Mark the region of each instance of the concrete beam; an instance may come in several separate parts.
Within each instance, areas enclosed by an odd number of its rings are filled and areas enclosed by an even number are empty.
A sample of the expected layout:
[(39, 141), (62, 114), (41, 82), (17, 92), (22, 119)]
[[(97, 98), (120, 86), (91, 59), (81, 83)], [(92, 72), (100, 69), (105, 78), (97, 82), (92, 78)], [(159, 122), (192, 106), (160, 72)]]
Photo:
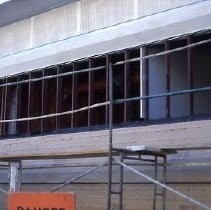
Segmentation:
[[(22, 138), (1, 140), (0, 151), (0, 160), (9, 161), (7, 160), (28, 159), (60, 158), (83, 157), (91, 157), (95, 156), (106, 155), (108, 151), (108, 146), (109, 134), (108, 130), (99, 130), (101, 131), (83, 132), (41, 136), (26, 138)], [(114, 129), (113, 132), (113, 147), (118, 148), (125, 148), (128, 146), (137, 146), (143, 145), (149, 147), (167, 149), (185, 150), (196, 149), (211, 149), (211, 118), (199, 119), (194, 121), (182, 122), (163, 123), (154, 125), (142, 126)]]

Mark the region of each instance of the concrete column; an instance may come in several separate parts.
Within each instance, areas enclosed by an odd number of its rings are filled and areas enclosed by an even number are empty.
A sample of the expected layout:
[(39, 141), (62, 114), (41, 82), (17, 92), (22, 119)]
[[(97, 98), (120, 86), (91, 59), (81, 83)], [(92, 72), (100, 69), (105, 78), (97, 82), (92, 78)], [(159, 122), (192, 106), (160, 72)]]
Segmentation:
[[(17, 101), (18, 93), (18, 89), (16, 88), (13, 92), (11, 98), (12, 96), (10, 105), (9, 109), (10, 113), (9, 115), (9, 119), (16, 119), (17, 117)], [(12, 135), (16, 134), (17, 130), (17, 122), (10, 122), (8, 125), (8, 134)]]
[(17, 192), (21, 190), (21, 176), (22, 178), (21, 162), (19, 161), (15, 162), (10, 162), (10, 172), (9, 176), (10, 180), (9, 192)]

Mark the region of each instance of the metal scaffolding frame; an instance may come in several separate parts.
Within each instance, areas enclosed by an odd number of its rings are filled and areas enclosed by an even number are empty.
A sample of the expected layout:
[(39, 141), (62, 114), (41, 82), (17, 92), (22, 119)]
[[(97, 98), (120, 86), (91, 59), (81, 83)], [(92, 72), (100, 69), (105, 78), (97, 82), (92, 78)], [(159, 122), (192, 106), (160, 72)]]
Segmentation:
[[(187, 90), (159, 94), (155, 95), (151, 95), (143, 97), (138, 97), (126, 99), (121, 99), (113, 100), (113, 79), (112, 77), (113, 73), (112, 63), (109, 66), (109, 84), (110, 82), (109, 91), (109, 99), (110, 103), (109, 108), (109, 167), (108, 165), (109, 173), (108, 183), (107, 206), (107, 210), (111, 210), (112, 202), (112, 194), (119, 194), (119, 210), (123, 210), (123, 166), (138, 175), (143, 177), (154, 184), (153, 203), (153, 210), (156, 210), (157, 196), (162, 196), (162, 210), (166, 210), (166, 190), (170, 191), (185, 199), (206, 210), (211, 210), (211, 207), (208, 206), (196, 200), (191, 197), (184, 194), (166, 185), (166, 174), (167, 158), (167, 154), (172, 153), (172, 151), (165, 150), (155, 151), (146, 148), (142, 149), (134, 150), (118, 148), (113, 148), (113, 105), (116, 104), (123, 103), (126, 101), (130, 101), (143, 100), (151, 98), (157, 98), (185, 94), (204, 91), (211, 90), (211, 87), (207, 87)], [(154, 158), (154, 160), (149, 159), (145, 159), (145, 161), (154, 162), (154, 179), (142, 173), (123, 163), (125, 158), (127, 160), (127, 154), (138, 155), (137, 160), (144, 160), (140, 157), (144, 155), (150, 156)], [(112, 167), (113, 161), (120, 165), (119, 191), (116, 192), (112, 190)], [(164, 178), (162, 183), (157, 180), (158, 176), (157, 175), (158, 157), (163, 157), (163, 176)], [(113, 154), (116, 152), (120, 154), (120, 161), (113, 158)], [(157, 193), (157, 185), (163, 189), (163, 193)]]
[[(117, 158), (112, 159), (120, 166), (119, 183), (119, 192), (114, 192), (111, 188), (111, 195), (114, 194), (118, 194), (119, 196), (119, 210), (123, 210), (123, 193), (124, 175), (124, 171), (123, 169), (125, 166), (123, 161), (128, 159), (131, 160), (142, 161), (152, 163), (152, 164), (154, 168), (154, 180), (158, 180), (158, 167), (162, 165), (162, 175), (161, 182), (166, 185), (166, 174), (167, 158), (167, 154), (171, 153), (174, 151), (162, 150), (164, 151), (153, 150), (149, 148), (128, 149), (123, 149), (113, 148), (113, 151), (117, 152), (120, 156), (120, 160), (117, 160)], [(158, 185), (154, 184), (153, 201), (153, 210), (156, 210), (157, 208), (158, 199), (156, 198), (160, 197), (161, 198), (161, 202), (162, 210), (166, 209), (166, 188), (158, 189)]]
[[(64, 115), (92, 109), (98, 107), (102, 106), (109, 105), (109, 140), (108, 157), (108, 161), (101, 163), (97, 166), (90, 169), (84, 173), (70, 180), (51, 190), (52, 193), (71, 183), (105, 165), (108, 164), (108, 179), (107, 202), (107, 210), (111, 210), (112, 202), (112, 194), (119, 194), (119, 210), (123, 210), (123, 170), (124, 167), (137, 174), (138, 175), (143, 177), (154, 184), (154, 189), (153, 210), (156, 210), (156, 201), (157, 196), (163, 196), (162, 206), (163, 210), (165, 210), (166, 202), (166, 190), (170, 191), (204, 209), (211, 210), (211, 207), (208, 206), (166, 185), (166, 174), (167, 156), (171, 151), (166, 150), (152, 151), (146, 148), (133, 151), (134, 150), (119, 148), (113, 148), (113, 105), (128, 102), (140, 100), (144, 100), (154, 98), (166, 97), (175, 95), (188, 94), (205, 91), (211, 91), (211, 86), (201, 88), (191, 89), (179, 91), (141, 97), (114, 100), (113, 95), (113, 66), (144, 59), (158, 56), (163, 55), (201, 45), (206, 43), (211, 42), (211, 39), (204, 41), (193, 44), (190, 44), (184, 47), (166, 51), (152, 55), (148, 56), (141, 57), (137, 59), (131, 59), (127, 61), (123, 62), (118, 62), (114, 64), (109, 63), (109, 101), (92, 105), (78, 109), (79, 110), (72, 110), (60, 113), (56, 113), (45, 115), (27, 118), (23, 118), (6, 120), (0, 120), (0, 123), (4, 122), (5, 123), (11, 122), (26, 121), (46, 118)], [(22, 159), (18, 158), (18, 162), (16, 157), (7, 160), (11, 162), (10, 167), (10, 191), (19, 191), (21, 183), (21, 163)], [(124, 160), (130, 158), (138, 160), (153, 162), (155, 168), (154, 173), (155, 171), (154, 178), (152, 178), (131, 167), (124, 163)], [(116, 192), (112, 190), (112, 168), (114, 161), (120, 166), (119, 187), (119, 191)], [(158, 176), (157, 177), (158, 158), (163, 158), (162, 167), (163, 165), (163, 179), (161, 182), (157, 180)], [(68, 73), (64, 75), (68, 75), (99, 70), (105, 68), (104, 66), (97, 68), (91, 68), (84, 70)], [(19, 84), (24, 83), (29, 83), (35, 80), (30, 78), (29, 80), (21, 81), (0, 85), (0, 87)], [(58, 75), (49, 76), (36, 79), (36, 81), (39, 80), (49, 79), (53, 77), (57, 78), (65, 74), (60, 74)], [(153, 159), (144, 159), (141, 157), (145, 155), (153, 157)], [(157, 189), (157, 185), (162, 188), (162, 193), (158, 193)], [(4, 189), (0, 189), (1, 193), (8, 194)], [(120, 160), (114, 158), (118, 153), (120, 156)], [(53, 157), (49, 157), (50, 160)]]

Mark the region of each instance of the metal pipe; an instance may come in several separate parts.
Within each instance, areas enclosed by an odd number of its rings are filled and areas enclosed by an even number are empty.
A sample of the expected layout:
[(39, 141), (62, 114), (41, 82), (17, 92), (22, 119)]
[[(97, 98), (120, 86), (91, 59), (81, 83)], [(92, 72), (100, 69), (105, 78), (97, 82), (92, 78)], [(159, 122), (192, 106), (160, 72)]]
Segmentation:
[(176, 91), (168, 93), (164, 93), (151, 95), (147, 96), (140, 97), (136, 97), (125, 99), (118, 99), (114, 100), (113, 104), (118, 104), (126, 102), (130, 102), (133, 101), (146, 99), (159, 98), (168, 96), (172, 96), (184, 94), (199, 92), (205, 91), (209, 91), (211, 90), (211, 86), (209, 86), (207, 87), (199, 88), (183, 90), (181, 91)]
[[(167, 156), (163, 157), (163, 182), (166, 186), (167, 178)], [(162, 205), (162, 209), (165, 210), (166, 210), (166, 190), (167, 189), (163, 188), (163, 196), (162, 200), (163, 198)]]
[(112, 179), (112, 159), (113, 159), (112, 155), (113, 133), (113, 67), (111, 63), (109, 65), (109, 143), (108, 154), (109, 152), (108, 159), (108, 164), (109, 162), (108, 169), (108, 183), (107, 200), (107, 210), (111, 210), (111, 197), (112, 189), (111, 191)]
[(88, 174), (89, 174), (101, 167), (106, 165), (108, 162), (106, 161), (103, 162), (98, 165), (99, 166), (94, 167), (79, 175), (70, 180), (69, 180), (62, 184), (57, 187), (56, 187), (49, 192), (54, 192), (64, 187), (69, 184), (70, 184), (79, 179), (87, 175)]
[(14, 85), (27, 83), (31, 82), (35, 82), (45, 80), (61, 77), (83, 73), (94, 71), (101, 70), (106, 68), (106, 66), (99, 66), (101, 67), (89, 68), (85, 69), (76, 71), (61, 73), (57, 75), (50, 75), (37, 78), (25, 80), (17, 82), (13, 82), (2, 84), (1, 83), (0, 87), (12, 86)]
[[(156, 204), (157, 190), (157, 186), (158, 185), (154, 184), (154, 188), (153, 201), (153, 210), (156, 210)], [(157, 164), (157, 158), (158, 160), (157, 156), (155, 156), (154, 169), (154, 180), (157, 180), (157, 173), (158, 169)]]
[[(113, 100), (112, 102), (113, 104), (117, 104), (139, 100), (155, 98), (159, 98), (169, 96), (173, 96), (183, 94), (194, 93), (196, 92), (209, 91), (211, 90), (211, 86), (207, 86), (209, 87), (198, 88), (189, 90), (178, 91), (167, 93), (158, 94), (147, 96), (140, 97), (136, 97), (125, 99), (121, 99)], [(51, 117), (53, 117), (65, 115), (76, 113), (82, 111), (108, 105), (111, 103), (108, 100), (107, 102), (99, 103), (89, 106), (80, 108), (80, 109), (68, 111), (60, 113), (49, 114), (45, 115), (28, 118), (23, 118), (7, 120), (0, 120), (0, 123), (11, 122), (15, 122), (31, 120), (41, 119)]]
[[(119, 180), (120, 178), (119, 186), (120, 184), (120, 188), (119, 191), (120, 189), (119, 200), (119, 210), (122, 210), (123, 208), (123, 188), (124, 174), (124, 169), (122, 165), (120, 165), (120, 176)], [(120, 160), (123, 164), (124, 159), (124, 155), (122, 152), (120, 155)]]
[(4, 194), (8, 195), (8, 192), (0, 188), (0, 192), (4, 193)]
[(72, 111), (72, 110), (59, 113), (48, 114), (46, 115), (39, 116), (27, 118), (12, 119), (10, 120), (0, 120), (0, 124), (2, 122), (16, 122), (32, 120), (42, 119), (52, 117), (60, 116), (76, 113), (82, 111), (88, 110), (89, 109), (93, 109), (95, 108), (104, 106), (109, 105), (109, 102), (105, 102), (101, 103), (98, 103), (90, 106), (79, 108), (81, 109), (77, 109)]
[(149, 55), (138, 58), (128, 59), (130, 60), (124, 61), (120, 61), (115, 63), (114, 65), (121, 65), (125, 63), (127, 63), (139, 61), (145, 59), (153, 58), (156, 57), (165, 55), (176, 52), (188, 49), (189, 48), (191, 48), (199, 46), (203, 44), (206, 44), (211, 42), (211, 39), (207, 39), (207, 40), (200, 41), (196, 43), (191, 44), (181, 47), (175, 48), (171, 50), (167, 50), (159, 53)]

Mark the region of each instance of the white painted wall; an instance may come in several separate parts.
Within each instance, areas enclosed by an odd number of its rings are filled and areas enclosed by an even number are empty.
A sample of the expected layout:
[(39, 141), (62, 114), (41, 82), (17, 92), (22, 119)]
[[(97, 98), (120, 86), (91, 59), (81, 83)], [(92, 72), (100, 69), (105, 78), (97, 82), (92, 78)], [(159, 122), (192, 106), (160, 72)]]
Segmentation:
[[(165, 60), (164, 56), (161, 56), (149, 59), (149, 65), (148, 63), (149, 73), (149, 95), (157, 94), (166, 92), (166, 81), (165, 64)], [(149, 119), (156, 119), (165, 118), (166, 116), (166, 98), (158, 98), (156, 99), (149, 99)], [(153, 47), (149, 48), (149, 54), (153, 54), (158, 53), (164, 50), (162, 47), (155, 46), (157, 47)]]
[[(205, 46), (194, 48), (193, 53), (193, 61), (192, 65), (194, 77), (194, 88), (206, 87), (211, 85), (211, 78), (210, 63), (211, 57), (210, 46), (206, 45)], [(181, 51), (170, 54), (170, 92), (189, 89), (188, 84), (187, 61), (187, 51)], [(155, 58), (149, 59), (149, 95), (157, 94), (162, 93), (166, 93), (166, 79), (165, 64), (165, 60), (164, 56), (160, 56)], [(188, 94), (181, 95), (175, 96), (170, 97), (170, 117), (182, 117), (190, 115), (190, 99)], [(196, 93), (194, 95), (194, 114), (205, 114), (211, 112), (211, 91), (206, 91), (208, 92)], [(149, 99), (149, 119), (160, 119), (166, 117), (166, 98), (160, 98), (156, 99)], [(149, 54), (159, 53), (165, 49), (160, 48), (162, 47), (155, 46), (149, 48)]]
[[(193, 52), (193, 63), (194, 69), (193, 67), (194, 75), (194, 87), (197, 88), (211, 85), (211, 71), (210, 66), (211, 56), (210, 47), (202, 46), (204, 47), (197, 47)], [(209, 91), (210, 92), (196, 93), (194, 95), (194, 113), (197, 114), (210, 113), (211, 111), (211, 92)]]
[[(170, 91), (178, 91), (188, 89), (188, 85), (187, 68), (187, 52), (185, 51), (180, 51), (182, 52), (178, 52), (171, 54), (170, 59)], [(185, 95), (172, 96), (170, 99), (170, 116), (173, 117), (177, 117), (188, 116), (190, 113), (190, 108), (189, 97), (186, 93)]]
[[(6, 27), (0, 29), (0, 39), (4, 41), (0, 44), (0, 56), (1, 56), (20, 51), (52, 42), (98, 29), (106, 27), (137, 18), (174, 8), (196, 2), (201, 0), (155, 0), (103, 0), (80, 0), (82, 1), (77, 1), (70, 4), (39, 15), (27, 20), (21, 21)], [(30, 37), (34, 38), (31, 46), (30, 42)], [(9, 40), (5, 43), (4, 40)]]

